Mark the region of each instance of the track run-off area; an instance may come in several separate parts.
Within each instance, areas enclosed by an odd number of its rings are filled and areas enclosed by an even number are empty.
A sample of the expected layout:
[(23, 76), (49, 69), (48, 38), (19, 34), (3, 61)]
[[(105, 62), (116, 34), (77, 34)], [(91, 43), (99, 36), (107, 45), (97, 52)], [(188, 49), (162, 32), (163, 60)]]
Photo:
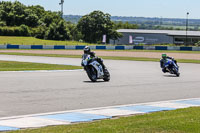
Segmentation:
[[(102, 107), (123, 105), (172, 100), (195, 98), (200, 98), (200, 64), (191, 64), (179, 63), (181, 76), (179, 78), (172, 75), (162, 73), (159, 62), (124, 61), (112, 60), (104, 60), (104, 62), (111, 74), (111, 82), (105, 82), (101, 81), (94, 83), (91, 82), (83, 70), (66, 71), (49, 71), (45, 72), (35, 71), (13, 72), (0, 72), (0, 98), (1, 96), (0, 105), (1, 105), (0, 112), (0, 118), (7, 117), (43, 113), (74, 110), (92, 108), (98, 108)], [(4, 55), (0, 55), (0, 60), (13, 61), (30, 62), (54, 64), (76, 65), (80, 66), (82, 59), (74, 58), (38, 57), (34, 56), (24, 56)]]

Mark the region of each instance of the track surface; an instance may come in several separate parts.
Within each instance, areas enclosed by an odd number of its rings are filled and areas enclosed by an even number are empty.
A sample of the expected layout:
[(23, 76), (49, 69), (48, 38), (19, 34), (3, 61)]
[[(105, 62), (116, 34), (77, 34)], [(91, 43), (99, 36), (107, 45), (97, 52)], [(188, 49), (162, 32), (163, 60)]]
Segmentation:
[[(163, 74), (160, 69), (158, 62), (151, 62), (119, 61), (105, 60), (106, 65), (111, 74), (111, 82), (103, 82), (91, 83), (84, 71), (52, 72), (0, 72), (0, 113), (0, 117), (4, 117), (52, 112), (59, 111), (64, 111), (78, 109), (92, 108), (109, 106), (149, 102), (193, 98), (200, 98), (200, 65), (196, 64), (180, 64), (181, 73), (181, 77), (177, 78), (167, 74)], [(63, 58), (41, 57), (13, 56), (0, 55), (0, 60), (6, 60), (47, 63), (56, 64), (63, 64), (80, 65), (80, 59)]]
[[(150, 58), (148, 57), (155, 58), (160, 58), (163, 51), (157, 52), (159, 51), (153, 52), (143, 52), (139, 51), (139, 53), (136, 49), (136, 51), (128, 51), (118, 50), (120, 51), (113, 50), (115, 51), (96, 50), (95, 52), (97, 56), (110, 56), (119, 57), (117, 56), (124, 57), (139, 57)], [(80, 55), (80, 57), (83, 53), (83, 50), (1, 50), (0, 52), (3, 53), (24, 53), (41, 54), (50, 54), (67, 55)], [(169, 57), (174, 57), (176, 59), (187, 59), (200, 60), (200, 52), (194, 52), (194, 51), (190, 53), (182, 53), (178, 51), (176, 52), (178, 53), (173, 53), (167, 52), (165, 51), (167, 55), (171, 56)]]

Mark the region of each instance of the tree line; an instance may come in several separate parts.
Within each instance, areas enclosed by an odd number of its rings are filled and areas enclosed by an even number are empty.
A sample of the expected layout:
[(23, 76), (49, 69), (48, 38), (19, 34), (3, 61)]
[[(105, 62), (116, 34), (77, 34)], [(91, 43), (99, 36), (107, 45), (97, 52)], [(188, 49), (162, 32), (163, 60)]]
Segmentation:
[(115, 40), (122, 36), (122, 35), (115, 30), (119, 29), (123, 29), (127, 28), (128, 29), (137, 28), (137, 25), (133, 24), (119, 22), (115, 22), (111, 21), (111, 15), (100, 11), (94, 11), (84, 16), (79, 20), (77, 24), (74, 24), (68, 21), (66, 21), (61, 17), (61, 13), (59, 12), (46, 11), (43, 7), (38, 5), (34, 6), (26, 6), (18, 1), (13, 2), (7, 1), (0, 1), (0, 36), (31, 36), (42, 39), (55, 40), (82, 40), (86, 42), (93, 43), (101, 43), (103, 35), (107, 35), (107, 43), (111, 39)]

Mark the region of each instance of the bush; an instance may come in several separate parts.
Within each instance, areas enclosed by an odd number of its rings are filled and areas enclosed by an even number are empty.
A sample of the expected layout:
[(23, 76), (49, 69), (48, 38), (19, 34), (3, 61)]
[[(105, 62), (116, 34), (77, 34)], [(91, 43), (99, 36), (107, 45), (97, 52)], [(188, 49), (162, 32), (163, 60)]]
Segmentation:
[(20, 31), (20, 35), (23, 36), (30, 36), (29, 27), (25, 25), (22, 25), (19, 27)]
[(26, 25), (22, 25), (19, 27), (0, 27), (0, 36), (30, 36), (30, 32), (28, 27)]
[(2, 21), (0, 21), (0, 26), (6, 26), (6, 22)]
[(60, 21), (58, 24), (54, 23), (51, 24), (48, 29), (45, 33), (45, 39), (54, 40), (70, 40), (71, 38), (71, 36), (69, 31), (67, 27), (65, 22), (64, 21)]

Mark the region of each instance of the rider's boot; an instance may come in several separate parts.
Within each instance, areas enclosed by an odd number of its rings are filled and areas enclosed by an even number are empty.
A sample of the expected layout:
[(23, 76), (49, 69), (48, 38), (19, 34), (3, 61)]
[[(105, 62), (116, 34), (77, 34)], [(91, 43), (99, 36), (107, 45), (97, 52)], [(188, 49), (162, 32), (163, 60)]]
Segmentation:
[(166, 68), (164, 68), (162, 69), (163, 73), (166, 73), (167, 72)]

